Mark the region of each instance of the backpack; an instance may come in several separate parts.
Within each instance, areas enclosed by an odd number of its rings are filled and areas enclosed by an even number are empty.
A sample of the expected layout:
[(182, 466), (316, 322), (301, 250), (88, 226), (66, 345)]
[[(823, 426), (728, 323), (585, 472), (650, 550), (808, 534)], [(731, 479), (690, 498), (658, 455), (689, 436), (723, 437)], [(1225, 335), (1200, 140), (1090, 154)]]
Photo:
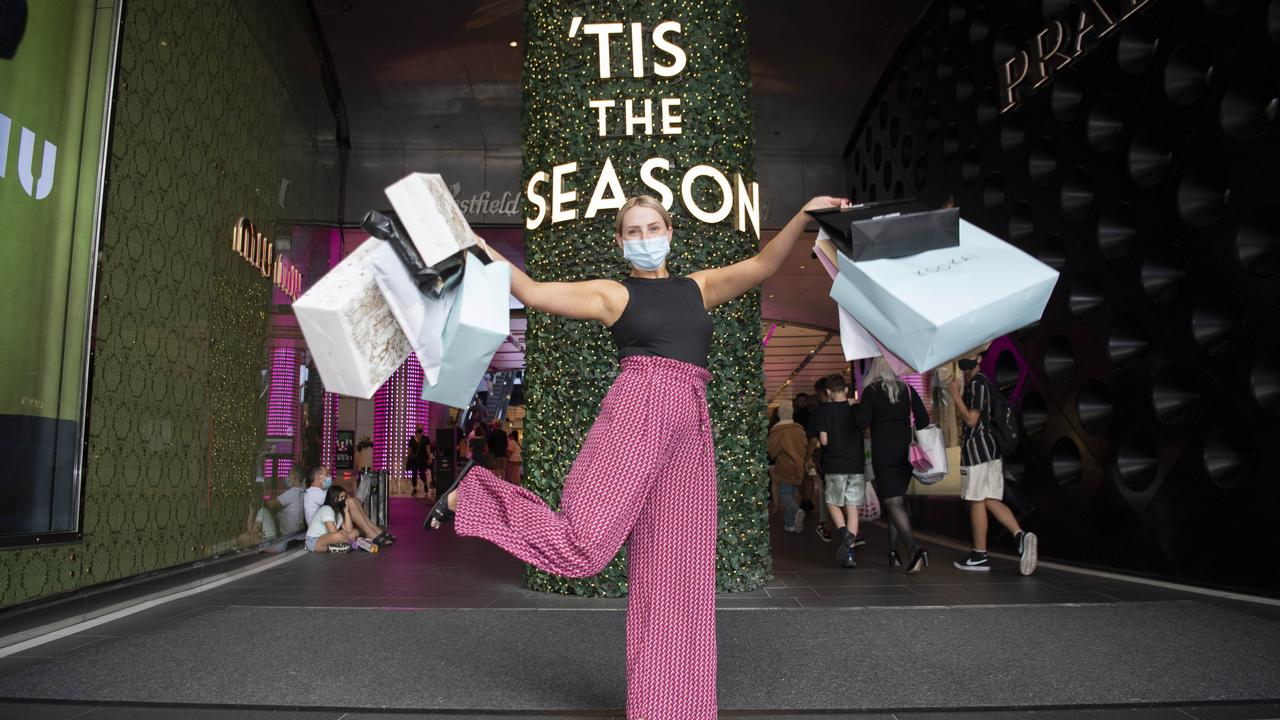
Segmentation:
[(1019, 437), (1019, 430), (1017, 422), (1012, 410), (1000, 391), (986, 376), (982, 375), (982, 379), (987, 389), (989, 398), (989, 426), (1002, 457), (1009, 457), (1017, 448)]

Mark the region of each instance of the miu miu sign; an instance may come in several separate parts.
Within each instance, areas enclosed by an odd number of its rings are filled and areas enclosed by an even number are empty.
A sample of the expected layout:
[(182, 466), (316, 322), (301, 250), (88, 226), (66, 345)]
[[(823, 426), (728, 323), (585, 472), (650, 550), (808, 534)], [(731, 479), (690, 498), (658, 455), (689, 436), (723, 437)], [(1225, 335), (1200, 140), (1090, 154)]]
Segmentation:
[(295, 301), (301, 293), (302, 279), (299, 270), (288, 262), (283, 256), (274, 256), (273, 244), (257, 231), (253, 224), (242, 216), (236, 222), (233, 228), (232, 249), (257, 269), (263, 276), (272, 278), (273, 283), (284, 294)]
[(1153, 4), (1156, 0), (1074, 0), (1070, 10), (1061, 17), (1052, 21), (1027, 41), (1026, 46), (998, 65), (998, 77), (1001, 99), (1001, 113), (1014, 109), (1021, 103), (1022, 96), (1051, 82), (1055, 73), (1065, 69), (1119, 28), (1136, 13)]

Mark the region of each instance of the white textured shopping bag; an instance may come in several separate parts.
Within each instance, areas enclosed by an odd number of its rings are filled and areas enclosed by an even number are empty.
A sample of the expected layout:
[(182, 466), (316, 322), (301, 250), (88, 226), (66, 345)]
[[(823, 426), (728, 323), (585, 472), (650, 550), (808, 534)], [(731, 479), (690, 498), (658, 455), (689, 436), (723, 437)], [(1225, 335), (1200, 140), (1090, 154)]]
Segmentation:
[(380, 255), (389, 256), (389, 261), (398, 262), (390, 245), (371, 238), (334, 267), (293, 303), (294, 314), (306, 340), (327, 392), (369, 399), (412, 352), (411, 345), (378, 287), (373, 270), (373, 261)]
[(925, 372), (982, 344), (1039, 320), (1057, 281), (1059, 273), (1014, 246), (961, 219), (958, 246), (925, 252), (913, 256), (856, 263), (839, 254), (839, 271), (830, 295), (893, 354), (915, 369)]
[(444, 327), (443, 340), (443, 362), (435, 385), (423, 384), (422, 399), (462, 408), (467, 408), (495, 353), (510, 333), (510, 316), (509, 303), (511, 266), (504, 262), (482, 263), (475, 255), (467, 253), (464, 274)]
[(442, 177), (438, 174), (413, 173), (385, 188), (385, 193), (392, 205), (401, 224), (409, 234), (411, 242), (427, 265), (434, 266), (460, 251), (476, 243), (475, 237)]

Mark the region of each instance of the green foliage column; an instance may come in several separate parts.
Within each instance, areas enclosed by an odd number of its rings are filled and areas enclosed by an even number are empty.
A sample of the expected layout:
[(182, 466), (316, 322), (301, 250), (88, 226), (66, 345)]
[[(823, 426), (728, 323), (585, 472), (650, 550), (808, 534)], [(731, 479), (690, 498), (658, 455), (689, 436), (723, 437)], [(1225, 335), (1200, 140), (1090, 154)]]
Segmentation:
[[(542, 282), (624, 277), (629, 271), (614, 242), (615, 211), (610, 206), (586, 218), (595, 198), (620, 199), (621, 195), (670, 193), (675, 237), (667, 268), (676, 275), (734, 263), (758, 251), (758, 223), (738, 220), (741, 194), (749, 199), (754, 160), (745, 20), (739, 0), (573, 2), (568, 0), (530, 0), (526, 3), (523, 114), (527, 267), (531, 275)], [(761, 588), (772, 572), (767, 529), (767, 485), (759, 291), (754, 291), (714, 310), (715, 333), (709, 364), (714, 377), (707, 392), (716, 444), (719, 491), (718, 585), (721, 590), (746, 591)], [(525, 464), (528, 485), (557, 508), (563, 482), (618, 368), (615, 347), (600, 323), (566, 320), (530, 310), (527, 340), (527, 426)], [(685, 206), (681, 184), (688, 170), (701, 165), (712, 167), (733, 185), (733, 212), (720, 222), (704, 222)], [(626, 594), (625, 549), (598, 577), (584, 579), (558, 578), (528, 567), (526, 581), (532, 589), (570, 594), (617, 596)], [(704, 216), (728, 201), (720, 183), (696, 172), (689, 192)], [(642, 115), (649, 100), (650, 123), (627, 123), (626, 103), (631, 100), (633, 117)], [(641, 165), (656, 157), (668, 164), (649, 171), (646, 183)], [(601, 66), (602, 43), (609, 45), (607, 71)], [(601, 180), (609, 178), (608, 165), (616, 172), (617, 186)], [(591, 101), (614, 101), (601, 111)], [(680, 119), (664, 123), (664, 111)]]

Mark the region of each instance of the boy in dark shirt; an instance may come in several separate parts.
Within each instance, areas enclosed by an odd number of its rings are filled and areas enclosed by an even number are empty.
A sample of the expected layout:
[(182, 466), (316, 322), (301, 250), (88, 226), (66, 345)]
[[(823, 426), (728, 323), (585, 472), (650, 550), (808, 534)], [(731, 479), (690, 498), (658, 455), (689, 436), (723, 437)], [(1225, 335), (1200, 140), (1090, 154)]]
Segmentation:
[(836, 374), (826, 377), (826, 388), (831, 401), (823, 404), (816, 416), (816, 428), (822, 449), (825, 501), (831, 518), (836, 527), (835, 536), (839, 541), (836, 557), (838, 563), (847, 568), (856, 567), (855, 545), (860, 538), (858, 507), (866, 502), (865, 461), (862, 430), (855, 423), (854, 408), (848, 403), (846, 382), (842, 375)]

